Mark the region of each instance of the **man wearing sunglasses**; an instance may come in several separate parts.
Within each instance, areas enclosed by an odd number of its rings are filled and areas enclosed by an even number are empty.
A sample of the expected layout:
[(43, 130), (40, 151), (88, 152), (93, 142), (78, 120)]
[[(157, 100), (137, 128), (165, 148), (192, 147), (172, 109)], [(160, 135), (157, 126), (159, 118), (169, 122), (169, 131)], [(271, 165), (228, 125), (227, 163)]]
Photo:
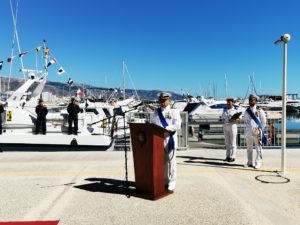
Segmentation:
[(172, 109), (170, 105), (171, 101), (171, 93), (163, 92), (158, 95), (160, 107), (155, 110), (153, 117), (151, 122), (164, 128), (170, 132), (165, 133), (165, 138), (164, 143), (165, 147), (164, 168), (165, 186), (168, 191), (174, 191), (176, 183), (176, 159), (177, 137), (177, 133), (176, 131), (181, 129), (181, 119), (179, 111), (176, 109)]
[[(255, 167), (253, 168), (257, 169), (261, 168), (262, 164), (262, 147), (263, 131), (266, 125), (266, 117), (265, 113), (261, 108), (256, 105), (257, 103), (258, 97), (255, 95), (250, 94), (249, 99), (249, 106), (245, 112), (244, 115), (245, 127), (245, 131), (247, 146), (247, 158), (248, 160), (246, 166), (251, 167)], [(254, 143), (256, 151), (255, 165), (254, 163), (253, 165), (253, 143)]]

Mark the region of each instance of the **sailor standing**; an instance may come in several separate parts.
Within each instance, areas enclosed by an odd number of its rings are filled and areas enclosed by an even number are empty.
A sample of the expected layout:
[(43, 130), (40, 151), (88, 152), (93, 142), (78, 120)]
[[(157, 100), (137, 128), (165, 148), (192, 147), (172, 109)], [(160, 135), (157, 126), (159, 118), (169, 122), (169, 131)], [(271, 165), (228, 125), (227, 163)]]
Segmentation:
[(181, 129), (181, 119), (179, 111), (176, 109), (171, 109), (170, 100), (171, 94), (166, 92), (161, 92), (159, 96), (160, 107), (155, 110), (153, 117), (151, 122), (165, 128), (170, 132), (165, 134), (164, 145), (165, 146), (164, 169), (165, 187), (170, 191), (174, 191), (176, 184), (176, 179), (177, 175), (176, 168), (176, 150), (178, 145), (177, 142), (177, 133), (176, 131)]
[[(254, 167), (255, 169), (259, 169), (262, 165), (262, 145), (263, 131), (266, 125), (266, 117), (264, 111), (256, 105), (258, 98), (256, 95), (251, 94), (249, 97), (249, 106), (245, 112), (244, 114), (245, 130), (246, 139), (247, 145), (247, 157), (248, 161), (246, 166), (251, 167), (255, 166)], [(253, 143), (255, 144), (256, 154), (255, 164), (253, 166)]]
[[(71, 102), (69, 104), (67, 108), (67, 112), (69, 113), (68, 118), (68, 134), (70, 135), (74, 132), (74, 134), (77, 135), (78, 131), (78, 114), (80, 111), (79, 105), (77, 103), (75, 98), (71, 98)], [(74, 130), (73, 132), (72, 126), (72, 123), (74, 123)]]
[(4, 107), (2, 103), (0, 101), (0, 136), (2, 133), (2, 114), (4, 111)]
[(226, 157), (224, 161), (230, 162), (234, 162), (235, 160), (236, 149), (237, 133), (237, 123), (239, 120), (239, 118), (233, 118), (231, 117), (237, 113), (238, 113), (238, 109), (235, 108), (233, 104), (234, 99), (232, 98), (228, 98), (227, 101), (227, 107), (223, 109), (222, 119), (224, 123), (223, 126), (224, 133), (225, 139), (226, 153)]
[(45, 135), (46, 133), (46, 116), (48, 112), (48, 110), (44, 103), (45, 102), (41, 99), (39, 99), (39, 102), (37, 106), (36, 107), (35, 111), (37, 115), (36, 126), (35, 134), (38, 134), (40, 130), (40, 127), (42, 130), (42, 134)]

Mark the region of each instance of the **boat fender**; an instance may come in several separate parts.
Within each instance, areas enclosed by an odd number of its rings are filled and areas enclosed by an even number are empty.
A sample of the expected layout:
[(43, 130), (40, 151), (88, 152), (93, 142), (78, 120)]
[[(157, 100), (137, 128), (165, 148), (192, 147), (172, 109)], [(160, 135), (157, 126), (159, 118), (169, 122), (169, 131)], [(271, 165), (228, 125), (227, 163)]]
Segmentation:
[(77, 146), (78, 144), (76, 139), (74, 138), (73, 138), (70, 144), (72, 146)]

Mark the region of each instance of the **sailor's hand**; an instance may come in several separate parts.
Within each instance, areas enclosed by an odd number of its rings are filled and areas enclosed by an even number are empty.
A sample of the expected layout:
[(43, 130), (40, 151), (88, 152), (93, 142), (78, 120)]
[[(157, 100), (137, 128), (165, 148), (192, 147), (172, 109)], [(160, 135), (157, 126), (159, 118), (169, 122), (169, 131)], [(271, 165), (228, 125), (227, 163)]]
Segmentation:
[(168, 138), (170, 135), (170, 133), (168, 132), (164, 132), (164, 138)]

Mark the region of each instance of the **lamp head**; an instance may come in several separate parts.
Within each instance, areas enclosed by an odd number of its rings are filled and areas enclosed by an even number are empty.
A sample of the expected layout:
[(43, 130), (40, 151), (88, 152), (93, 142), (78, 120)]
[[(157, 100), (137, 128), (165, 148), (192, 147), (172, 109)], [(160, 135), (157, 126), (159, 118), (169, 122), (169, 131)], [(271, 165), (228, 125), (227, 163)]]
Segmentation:
[(289, 42), (291, 38), (290, 34), (285, 34), (281, 36), (281, 41), (283, 41), (285, 43)]

